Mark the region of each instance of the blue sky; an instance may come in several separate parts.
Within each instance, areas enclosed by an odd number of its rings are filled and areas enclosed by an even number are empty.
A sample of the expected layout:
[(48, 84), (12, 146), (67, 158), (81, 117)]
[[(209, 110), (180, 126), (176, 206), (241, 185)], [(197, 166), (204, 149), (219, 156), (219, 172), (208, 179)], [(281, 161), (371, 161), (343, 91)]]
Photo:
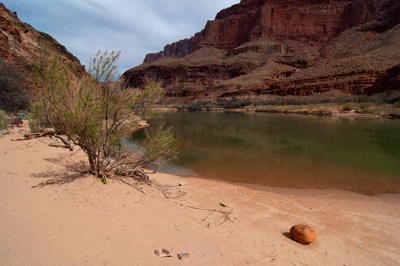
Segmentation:
[(146, 53), (163, 51), (164, 45), (192, 36), (197, 32), (203, 29), (208, 20), (213, 20), (217, 12), (240, 2), (240, 0), (206, 0), (198, 1), (176, 0), (163, 1), (157, 0), (119, 0), (115, 1), (109, 0), (4, 0), (4, 5), (12, 11), (16, 11), (20, 20), (29, 24), (38, 30), (49, 34), (68, 49), (72, 54), (78, 57), (82, 64), (87, 65), (90, 59), (98, 50), (121, 51), (119, 66), (121, 74), (126, 70), (142, 63)]

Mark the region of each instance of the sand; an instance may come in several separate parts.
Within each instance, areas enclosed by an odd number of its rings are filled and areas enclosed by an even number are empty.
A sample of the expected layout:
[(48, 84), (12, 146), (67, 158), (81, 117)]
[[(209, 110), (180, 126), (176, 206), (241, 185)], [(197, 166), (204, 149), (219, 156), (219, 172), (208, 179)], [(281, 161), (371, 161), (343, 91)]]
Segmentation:
[[(105, 185), (100, 180), (81, 172), (87, 167), (86, 156), (77, 148), (72, 152), (67, 149), (51, 147), (47, 144), (58, 141), (47, 137), (23, 141), (13, 141), (29, 130), (26, 123), (20, 128), (13, 128), (11, 134), (0, 138), (0, 265), (321, 265), (400, 265), (400, 196), (396, 194), (362, 195), (353, 192), (334, 190), (303, 190), (248, 186), (198, 178), (180, 177), (157, 173), (149, 175), (156, 185), (170, 185), (166, 195), (153, 187), (140, 185), (146, 195), (125, 184), (111, 180)], [(307, 222), (319, 232), (316, 241), (309, 245), (302, 245), (289, 238), (290, 226)], [(157, 257), (154, 253), (156, 248), (169, 250), (175, 256), (168, 258)], [(41, 182), (56, 178), (56, 184), (33, 188)], [(190, 256), (179, 261), (176, 254), (188, 252)], [(185, 185), (177, 186), (181, 181)]]

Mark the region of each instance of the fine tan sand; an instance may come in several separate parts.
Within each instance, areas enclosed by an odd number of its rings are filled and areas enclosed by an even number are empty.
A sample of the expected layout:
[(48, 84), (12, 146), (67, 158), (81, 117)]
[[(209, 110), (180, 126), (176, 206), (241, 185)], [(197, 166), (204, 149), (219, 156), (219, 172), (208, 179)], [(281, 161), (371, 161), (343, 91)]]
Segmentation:
[[(0, 138), (0, 265), (257, 265), (400, 265), (400, 196), (396, 194), (381, 194), (372, 197), (345, 191), (329, 190), (301, 190), (248, 186), (203, 179), (172, 176), (158, 173), (149, 175), (156, 185), (170, 185), (165, 193), (146, 185), (140, 185), (146, 195), (128, 185), (111, 180), (105, 185), (98, 179), (80, 173), (86, 166), (86, 158), (82, 151), (51, 147), (47, 144), (59, 141), (48, 137), (23, 141), (13, 141), (29, 130), (26, 123), (20, 128), (13, 128), (11, 134)], [(309, 245), (303, 245), (292, 240), (288, 235), (291, 225), (308, 223), (318, 231), (317, 240)], [(175, 256), (168, 258), (157, 257), (154, 253), (156, 248), (169, 250)], [(33, 188), (41, 182), (55, 178), (55, 184)], [(190, 256), (179, 261), (176, 254), (188, 252)], [(176, 186), (183, 181), (184, 186)], [(228, 206), (220, 206), (220, 202)]]

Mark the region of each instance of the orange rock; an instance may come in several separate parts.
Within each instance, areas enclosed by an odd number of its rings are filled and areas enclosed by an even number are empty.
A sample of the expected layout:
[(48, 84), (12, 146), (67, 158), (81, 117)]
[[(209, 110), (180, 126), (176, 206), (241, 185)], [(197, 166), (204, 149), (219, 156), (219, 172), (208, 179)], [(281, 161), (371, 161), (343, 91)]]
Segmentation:
[(298, 224), (300, 225), (295, 225), (291, 227), (290, 232), (291, 237), (298, 242), (302, 243), (303, 244), (309, 244), (313, 242), (317, 237), (317, 232), (314, 228), (309, 225), (305, 224)]

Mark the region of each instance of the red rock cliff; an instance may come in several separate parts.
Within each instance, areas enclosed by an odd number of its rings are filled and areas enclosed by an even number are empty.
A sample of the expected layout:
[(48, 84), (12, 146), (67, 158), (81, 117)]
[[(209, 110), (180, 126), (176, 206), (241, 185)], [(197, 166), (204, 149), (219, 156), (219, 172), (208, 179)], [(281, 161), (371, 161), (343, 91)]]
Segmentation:
[(144, 63), (149, 62), (166, 57), (172, 57), (181, 58), (187, 55), (188, 55), (194, 51), (194, 43), (202, 36), (202, 32), (198, 33), (196, 33), (193, 37), (169, 44), (164, 47), (164, 50), (157, 53), (153, 53), (147, 54), (144, 60)]
[(380, 5), (383, 0), (258, 0), (243, 0), (239, 3), (219, 12), (214, 21), (208, 21), (203, 31), (190, 39), (183, 40), (167, 46), (159, 53), (147, 55), (144, 61), (148, 62), (165, 57), (175, 57), (180, 58), (204, 47), (211, 47), (230, 50), (247, 42), (262, 39), (267, 39), (281, 41), (289, 39), (307, 43), (322, 43), (328, 41), (333, 36), (351, 27), (378, 19)]
[[(165, 58), (140, 65), (125, 72), (124, 77), (129, 87), (140, 87), (144, 85), (148, 76), (162, 80), (166, 93), (166, 100), (181, 99), (185, 100), (212, 99), (237, 96), (244, 97), (251, 95), (292, 95), (303, 96), (329, 92), (333, 90), (351, 94), (371, 93), (388, 89), (387, 84), (395, 84), (391, 88), (398, 85), (398, 77), (382, 75), (387, 71), (400, 63), (400, 7), (399, 0), (354, 0), (350, 1), (326, 0), (246, 0), (218, 13), (215, 20), (208, 22), (200, 37), (194, 41), (193, 52), (183, 58)], [(377, 86), (370, 87), (378, 80)]]

